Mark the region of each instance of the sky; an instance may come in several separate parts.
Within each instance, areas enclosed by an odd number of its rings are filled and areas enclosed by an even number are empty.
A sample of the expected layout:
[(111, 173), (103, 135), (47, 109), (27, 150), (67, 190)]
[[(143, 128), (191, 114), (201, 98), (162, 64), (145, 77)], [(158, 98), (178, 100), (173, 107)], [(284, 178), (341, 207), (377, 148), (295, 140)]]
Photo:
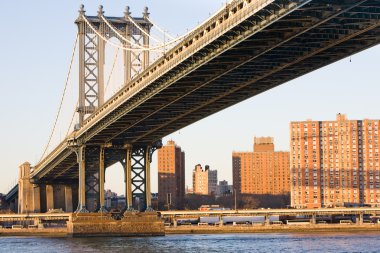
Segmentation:
[[(80, 4), (85, 4), (86, 15), (95, 15), (100, 4), (104, 5), (105, 15), (122, 16), (126, 5), (130, 6), (133, 16), (141, 16), (144, 6), (148, 6), (151, 19), (173, 35), (182, 34), (196, 26), (224, 5), (226, 0), (195, 0), (189, 1), (161, 0), (99, 1), (95, 0), (79, 1), (75, 0), (57, 1), (37, 0), (33, 1), (19, 0), (16, 5), (13, 1), (4, 1), (0, 18), (2, 35), (0, 42), (0, 141), (0, 193), (5, 193), (13, 186), (18, 177), (18, 166), (28, 160), (33, 166), (39, 161), (48, 140), (62, 94), (77, 30), (74, 21), (77, 17)], [(185, 152), (186, 160), (186, 183), (191, 189), (192, 171), (196, 164), (207, 165), (218, 170), (218, 180), (227, 180), (232, 184), (232, 151), (252, 151), (254, 136), (274, 136), (276, 150), (289, 150), (289, 121), (316, 120), (334, 120), (337, 113), (347, 114), (349, 119), (380, 119), (379, 102), (380, 84), (379, 86), (380, 45), (370, 49), (340, 61), (282, 85), (208, 117), (163, 138), (164, 145), (168, 140), (174, 140)], [(78, 79), (78, 59), (75, 53), (73, 68), (69, 80), (65, 99), (50, 150), (65, 136), (77, 101)], [(106, 169), (106, 187), (120, 194), (124, 192), (123, 172), (120, 164)], [(121, 63), (119, 59), (105, 97), (111, 96), (120, 86), (122, 78), (121, 71)], [(152, 191), (157, 192), (157, 154), (155, 153), (152, 164)], [(107, 48), (106, 78), (110, 71), (115, 50)]]

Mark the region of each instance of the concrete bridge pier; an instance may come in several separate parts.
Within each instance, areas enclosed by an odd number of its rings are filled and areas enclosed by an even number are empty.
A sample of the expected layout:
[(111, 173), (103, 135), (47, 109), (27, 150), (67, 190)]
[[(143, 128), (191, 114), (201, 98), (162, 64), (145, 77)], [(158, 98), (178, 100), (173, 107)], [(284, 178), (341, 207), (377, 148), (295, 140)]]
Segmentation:
[(65, 186), (64, 187), (65, 203), (65, 211), (68, 212), (73, 212), (73, 200), (72, 187), (67, 185)]
[(30, 177), (31, 167), (30, 163), (26, 162), (19, 166), (19, 168), (18, 193), (18, 209), (17, 207), (18, 213), (29, 213), (34, 212), (34, 192), (33, 185), (30, 181)]
[(33, 185), (33, 197), (34, 209), (34, 213), (40, 213), (41, 211), (41, 194), (39, 185)]
[(73, 212), (73, 205), (76, 200), (73, 196), (73, 188), (76, 189), (72, 182), (43, 182), (45, 183), (37, 182), (32, 182), (30, 178), (30, 172), (31, 168), (29, 163), (26, 162), (20, 166), (20, 170), (18, 186), (18, 197), (17, 206), (11, 204), (11, 209), (21, 214), (30, 213), (37, 213), (46, 212), (52, 209), (61, 209), (66, 212)]
[(47, 211), (54, 209), (54, 190), (53, 185), (46, 185), (46, 207)]

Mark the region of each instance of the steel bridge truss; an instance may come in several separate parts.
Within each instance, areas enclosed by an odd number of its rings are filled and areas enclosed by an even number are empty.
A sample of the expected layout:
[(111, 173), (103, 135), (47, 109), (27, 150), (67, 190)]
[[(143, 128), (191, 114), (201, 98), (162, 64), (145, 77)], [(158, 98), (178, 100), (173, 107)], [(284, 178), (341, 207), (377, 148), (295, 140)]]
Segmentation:
[[(85, 16), (85, 12), (82, 5), (79, 18), (74, 22), (78, 25), (79, 43), (79, 104), (77, 111), (79, 114), (79, 124), (82, 126), (85, 116), (92, 113), (104, 103), (104, 75), (105, 49), (106, 43), (101, 37), (97, 35), (94, 29), (107, 39), (114, 37), (121, 42), (120, 46), (129, 47), (137, 47), (134, 51), (124, 50), (124, 84), (128, 84), (131, 80), (145, 69), (149, 64), (149, 51), (139, 51), (137, 46), (146, 47), (149, 45), (149, 35), (152, 24), (147, 19), (149, 14), (146, 9), (143, 18), (133, 18), (135, 23), (147, 33), (145, 34), (130, 21), (130, 14), (128, 6), (124, 17), (104, 17), (104, 12), (101, 5), (97, 16)], [(85, 21), (83, 16), (91, 23), (91, 28)], [(103, 18), (107, 20), (111, 27), (106, 24)], [(133, 42), (129, 43), (125, 40)]]

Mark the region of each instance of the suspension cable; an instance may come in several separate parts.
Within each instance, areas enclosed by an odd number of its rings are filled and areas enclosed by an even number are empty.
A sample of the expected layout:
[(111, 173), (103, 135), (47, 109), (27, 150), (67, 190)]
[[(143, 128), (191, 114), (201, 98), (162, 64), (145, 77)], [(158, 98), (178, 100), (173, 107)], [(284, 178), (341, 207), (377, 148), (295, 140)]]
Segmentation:
[(77, 33), (73, 49), (72, 50), (71, 58), (69, 67), (65, 82), (63, 93), (61, 99), (59, 106), (53, 126), (51, 133), (49, 137), (47, 145), (46, 145), (42, 155), (39, 162), (40, 162), (45, 155), (51, 142), (53, 135), (55, 131), (58, 120), (62, 107), (68, 84), (68, 83), (70, 76), (72, 67), (77, 44), (78, 40), (78, 33)]
[(149, 22), (153, 24), (153, 28), (154, 27), (159, 31), (166, 36), (168, 36), (171, 40), (175, 40), (176, 38), (172, 36), (168, 33), (166, 33), (164, 29), (160, 28), (160, 26), (159, 26), (155, 23), (148, 17), (145, 18), (149, 21)]
[(144, 47), (141, 49), (134, 48), (130, 48), (118, 45), (115, 43), (114, 43), (106, 38), (97, 31), (84, 15), (82, 15), (82, 17), (86, 23), (89, 28), (97, 35), (103, 40), (107, 42), (109, 44), (117, 48), (119, 48), (128, 51), (156, 51), (161, 52), (164, 50), (159, 50), (156, 48), (160, 48), (162, 47), (152, 48)]
[[(70, 132), (71, 127), (73, 123), (76, 113), (76, 110), (74, 110), (70, 123), (70, 124), (67, 131), (66, 136), (67, 138)], [(79, 105), (79, 100), (77, 100), (76, 107), (75, 107), (76, 109)]]
[[(180, 40), (181, 40), (190, 34), (190, 32), (184, 35), (177, 37), (179, 38), (174, 38), (168, 34), (167, 34), (164, 32), (164, 35), (168, 35), (173, 39), (171, 41), (165, 42), (164, 40), (164, 44), (157, 46), (158, 47), (164, 47), (164, 48), (168, 45), (172, 44)], [(130, 17), (128, 17), (129, 19), (139, 30), (150, 38), (154, 40), (155, 40), (154, 37), (153, 37), (148, 33), (139, 25)], [(157, 27), (157, 29), (163, 31), (161, 28), (160, 28), (148, 19), (153, 25), (153, 27)]]
[[(120, 34), (117, 30), (117, 29), (114, 28), (112, 24), (110, 24), (106, 18), (102, 15), (101, 17), (102, 19), (111, 30), (118, 36), (119, 36), (119, 38), (128, 43), (133, 44), (133, 42), (132, 42)], [(135, 44), (138, 48), (142, 49), (145, 48), (137, 44)]]
[[(169, 45), (173, 44), (181, 40), (189, 34), (190, 33), (188, 33), (184, 35), (167, 42), (164, 41), (164, 43), (155, 47), (150, 47), (153, 48), (162, 48), (163, 46), (164, 50), (162, 51), (165, 51), (165, 48)], [(154, 37), (153, 37), (148, 33), (140, 26), (130, 17), (127, 18), (143, 33), (150, 38), (154, 40), (155, 40)]]
[(128, 17), (129, 21), (131, 21), (140, 31), (151, 39), (159, 43), (163, 43), (161, 41), (152, 36), (148, 33), (139, 25), (129, 16)]
[[(103, 40), (109, 44), (117, 48), (119, 48), (126, 51), (133, 51), (131, 52), (138, 51), (149, 51), (164, 52), (165, 50), (161, 48), (165, 48), (170, 45), (178, 41), (184, 37), (186, 36), (182, 36), (176, 39), (177, 40), (170, 41), (158, 46), (150, 47), (142, 47), (141, 49), (122, 46), (121, 46), (111, 41), (101, 34), (89, 21), (86, 17), (87, 16), (82, 15), (82, 17), (89, 28), (97, 35)], [(133, 44), (136, 45), (138, 44)]]

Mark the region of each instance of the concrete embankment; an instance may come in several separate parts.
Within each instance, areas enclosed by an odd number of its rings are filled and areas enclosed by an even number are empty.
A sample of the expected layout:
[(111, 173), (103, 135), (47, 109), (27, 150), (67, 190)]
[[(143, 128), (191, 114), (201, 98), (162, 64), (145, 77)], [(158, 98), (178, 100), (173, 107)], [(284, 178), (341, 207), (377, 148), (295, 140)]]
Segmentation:
[(68, 236), (68, 232), (67, 228), (45, 228), (41, 229), (33, 228), (24, 228), (12, 229), (0, 228), (0, 236), (28, 236), (49, 237), (66, 237)]
[[(319, 224), (317, 225), (279, 225), (261, 226), (257, 225), (239, 226), (194, 226), (196, 225), (188, 226), (184, 225), (176, 227), (165, 227), (165, 235), (176, 234), (217, 234), (240, 233), (313, 233), (336, 232), (380, 232), (380, 224), (367, 224), (363, 225), (351, 224)], [(0, 236), (28, 236), (35, 237), (33, 236), (42, 237), (69, 237), (73, 236), (72, 232), (67, 228), (44, 228), (40, 229), (34, 228), (22, 228), (16, 229), (4, 228), (0, 228)], [(138, 234), (134, 234), (135, 236), (139, 236)], [(86, 235), (90, 237), (94, 235)], [(125, 233), (123, 236), (128, 236)]]
[(317, 225), (281, 225), (259, 226), (254, 226), (250, 225), (246, 226), (189, 226), (167, 227), (165, 229), (165, 234), (212, 234), (235, 233), (290, 233), (296, 232), (306, 233), (304, 232), (310, 233), (317, 232), (315, 233), (328, 232), (349, 232), (372, 231), (380, 231), (380, 224), (368, 224), (363, 225), (351, 224), (319, 224)]

